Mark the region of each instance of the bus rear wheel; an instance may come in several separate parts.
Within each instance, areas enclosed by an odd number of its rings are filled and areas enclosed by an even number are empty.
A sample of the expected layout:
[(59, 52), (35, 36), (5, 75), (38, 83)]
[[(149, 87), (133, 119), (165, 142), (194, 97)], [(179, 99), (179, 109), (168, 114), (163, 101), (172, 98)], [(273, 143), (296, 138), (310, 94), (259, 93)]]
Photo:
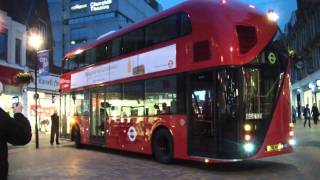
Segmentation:
[(163, 128), (162, 128), (158, 130), (157, 130), (154, 135), (152, 141), (152, 149), (154, 158), (158, 161), (162, 163), (169, 164), (173, 162), (174, 150), (173, 146), (173, 142), (172, 137), (170, 133), (167, 129)]

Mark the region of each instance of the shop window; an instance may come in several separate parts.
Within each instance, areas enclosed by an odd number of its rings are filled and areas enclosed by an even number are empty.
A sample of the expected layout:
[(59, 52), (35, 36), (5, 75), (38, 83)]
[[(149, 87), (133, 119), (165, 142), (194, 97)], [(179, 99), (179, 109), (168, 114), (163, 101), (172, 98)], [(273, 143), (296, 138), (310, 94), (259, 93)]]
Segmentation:
[(20, 65), (21, 63), (21, 49), (22, 41), (20, 39), (16, 39), (15, 50), (15, 58), (16, 64)]
[(123, 99), (121, 108), (122, 110), (122, 117), (143, 116), (144, 114), (144, 82), (142, 81), (133, 83), (127, 84), (126, 83), (123, 87)]
[(3, 60), (7, 61), (7, 50), (8, 38), (8, 34), (7, 29), (2, 29), (4, 28), (0, 29), (0, 59)]
[(77, 28), (71, 29), (70, 34), (71, 44), (85, 43), (87, 41), (88, 29), (87, 27), (83, 27), (81, 28)]

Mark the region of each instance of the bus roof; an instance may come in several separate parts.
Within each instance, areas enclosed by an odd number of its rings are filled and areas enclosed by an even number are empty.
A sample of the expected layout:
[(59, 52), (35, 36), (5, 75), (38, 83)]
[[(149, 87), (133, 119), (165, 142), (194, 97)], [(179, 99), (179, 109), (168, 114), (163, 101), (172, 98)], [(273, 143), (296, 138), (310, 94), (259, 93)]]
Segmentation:
[[(66, 54), (64, 58), (68, 58), (78, 54), (79, 53), (112, 39), (139, 28), (154, 22), (163, 18), (179, 12), (185, 12), (192, 16), (192, 14), (197, 12), (200, 8), (202, 9), (215, 8), (217, 11), (225, 6), (230, 7), (227, 9), (222, 10), (224, 11), (219, 11), (219, 13), (229, 13), (226, 11), (236, 11), (240, 9), (245, 10), (243, 9), (248, 9), (248, 13), (253, 11), (256, 14), (262, 14), (256, 10), (252, 5), (246, 5), (238, 2), (232, 1), (229, 2), (216, 0), (215, 1), (211, 0), (207, 0), (197, 1), (189, 0), (182, 3), (167, 10), (161, 12), (137, 23), (135, 23), (130, 26), (116, 31), (112, 33), (106, 35), (94, 41), (72, 51)], [(207, 18), (211, 18), (215, 21), (214, 17), (204, 17)]]

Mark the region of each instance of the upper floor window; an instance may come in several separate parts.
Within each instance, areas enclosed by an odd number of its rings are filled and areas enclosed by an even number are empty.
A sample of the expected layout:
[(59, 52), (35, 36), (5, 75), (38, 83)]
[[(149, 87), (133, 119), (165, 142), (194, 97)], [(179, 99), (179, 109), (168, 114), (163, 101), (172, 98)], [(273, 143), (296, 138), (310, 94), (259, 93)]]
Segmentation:
[(20, 39), (16, 39), (15, 48), (15, 63), (19, 65), (21, 65), (21, 49), (22, 41)]
[(86, 43), (87, 41), (88, 29), (87, 27), (83, 27), (81, 28), (77, 28), (71, 29), (70, 34), (71, 44), (73, 45), (79, 43)]
[(7, 50), (8, 38), (8, 34), (7, 29), (3, 29), (5, 28), (1, 29), (0, 30), (0, 59), (3, 60), (7, 61)]

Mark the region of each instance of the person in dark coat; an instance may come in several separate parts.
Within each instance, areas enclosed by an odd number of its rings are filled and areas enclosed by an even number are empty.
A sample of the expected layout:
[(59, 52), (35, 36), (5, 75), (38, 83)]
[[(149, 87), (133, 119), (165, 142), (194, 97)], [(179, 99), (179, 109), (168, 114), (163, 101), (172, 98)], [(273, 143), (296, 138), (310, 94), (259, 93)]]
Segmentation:
[(293, 105), (292, 108), (292, 122), (295, 123), (296, 123), (296, 111)]
[(318, 119), (319, 115), (319, 110), (315, 102), (312, 107), (312, 110), (311, 111), (314, 122), (314, 124), (317, 124)]
[(303, 115), (305, 119), (304, 123), (304, 127), (305, 127), (307, 120), (308, 122), (309, 128), (311, 128), (310, 119), (311, 119), (311, 115), (310, 111), (309, 104), (306, 104), (306, 106), (303, 111)]
[(59, 141), (59, 115), (58, 117), (56, 109), (54, 113), (51, 117), (51, 133), (50, 144), (53, 145), (54, 139), (55, 136), (56, 140), (55, 138), (56, 142), (57, 145), (60, 144)]
[(0, 110), (0, 179), (2, 180), (6, 180), (8, 175), (8, 153), (7, 142), (13, 145), (24, 145), (28, 143), (31, 139), (32, 136), (30, 123), (29, 122), (27, 118), (21, 113), (23, 108), (21, 104), (19, 103), (13, 105), (14, 118), (11, 118), (1, 107)]

